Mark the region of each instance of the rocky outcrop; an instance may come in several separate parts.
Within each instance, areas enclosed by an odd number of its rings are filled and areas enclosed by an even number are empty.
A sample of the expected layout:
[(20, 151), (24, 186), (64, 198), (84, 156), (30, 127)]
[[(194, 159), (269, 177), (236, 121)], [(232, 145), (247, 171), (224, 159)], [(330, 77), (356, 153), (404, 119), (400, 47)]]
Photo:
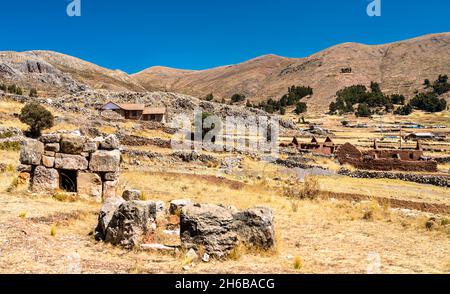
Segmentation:
[(98, 150), (91, 155), (91, 161), (90, 159), (89, 169), (96, 172), (117, 172), (120, 164), (120, 159), (121, 159), (119, 150), (107, 151), (109, 150)]
[(103, 205), (100, 210), (99, 214), (97, 228), (96, 226), (95, 232), (95, 236), (96, 240), (104, 240), (106, 236), (106, 231), (111, 220), (115, 212), (119, 206), (125, 202), (122, 198), (116, 197), (112, 197), (105, 200)]

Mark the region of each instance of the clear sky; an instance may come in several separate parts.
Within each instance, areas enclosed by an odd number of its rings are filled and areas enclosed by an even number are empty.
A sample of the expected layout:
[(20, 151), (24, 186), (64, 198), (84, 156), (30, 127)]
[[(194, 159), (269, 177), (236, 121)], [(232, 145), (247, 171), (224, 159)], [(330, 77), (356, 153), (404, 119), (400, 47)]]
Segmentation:
[(241, 62), (263, 54), (274, 54), (290, 57), (303, 57), (342, 42), (359, 42), (369, 44), (378, 44), (405, 39), (425, 34), (450, 31), (450, 0), (381, 0), (381, 17), (368, 17), (366, 7), (373, 0), (81, 0), (81, 17), (68, 17), (65, 10), (70, 0), (0, 0), (0, 50), (22, 51), (35, 49), (52, 50), (72, 55), (111, 69), (120, 69), (132, 74), (150, 66), (159, 65), (189, 69), (202, 69)]

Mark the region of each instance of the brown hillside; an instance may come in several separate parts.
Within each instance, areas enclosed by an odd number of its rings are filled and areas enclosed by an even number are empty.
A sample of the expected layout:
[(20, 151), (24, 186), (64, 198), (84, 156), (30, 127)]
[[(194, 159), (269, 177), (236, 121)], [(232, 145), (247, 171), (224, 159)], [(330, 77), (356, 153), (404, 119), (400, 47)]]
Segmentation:
[[(280, 97), (291, 85), (296, 84), (311, 85), (316, 93), (309, 99), (308, 103), (312, 109), (325, 109), (333, 98), (335, 92), (343, 87), (359, 83), (369, 85), (372, 80), (380, 83), (383, 89), (389, 93), (401, 93), (411, 96), (415, 90), (420, 89), (424, 79), (434, 79), (440, 74), (450, 74), (450, 33), (444, 33), (425, 36), (409, 40), (383, 45), (367, 45), (352, 43), (347, 43), (335, 46), (313, 55), (305, 58), (285, 58), (272, 55), (264, 56), (240, 64), (199, 71), (184, 71), (157, 67), (153, 67), (133, 75), (136, 80), (147, 89), (155, 89), (174, 91), (201, 97), (212, 92), (218, 100), (222, 98), (228, 99), (233, 93), (242, 93), (248, 96), (253, 101), (259, 101), (272, 97)], [(341, 68), (352, 67), (352, 73), (341, 73)]]

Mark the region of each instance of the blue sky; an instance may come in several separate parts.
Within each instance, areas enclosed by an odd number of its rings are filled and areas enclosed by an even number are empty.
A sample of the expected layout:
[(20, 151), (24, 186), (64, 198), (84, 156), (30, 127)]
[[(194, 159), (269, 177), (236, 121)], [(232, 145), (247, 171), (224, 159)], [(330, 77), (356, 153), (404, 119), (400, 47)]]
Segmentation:
[(66, 6), (72, 1), (66, 0), (24, 1), (0, 0), (0, 50), (22, 51), (35, 49), (52, 50), (72, 55), (111, 69), (119, 69), (132, 73), (154, 65), (191, 69), (202, 69), (241, 62), (263, 54), (274, 54), (290, 57), (303, 57), (342, 42), (359, 42), (369, 44), (377, 44), (406, 39), (424, 34), (450, 31), (450, 0), (382, 0), (382, 16), (370, 18), (366, 13), (366, 7), (373, 0), (179, 0), (81, 0), (81, 17), (67, 17)]

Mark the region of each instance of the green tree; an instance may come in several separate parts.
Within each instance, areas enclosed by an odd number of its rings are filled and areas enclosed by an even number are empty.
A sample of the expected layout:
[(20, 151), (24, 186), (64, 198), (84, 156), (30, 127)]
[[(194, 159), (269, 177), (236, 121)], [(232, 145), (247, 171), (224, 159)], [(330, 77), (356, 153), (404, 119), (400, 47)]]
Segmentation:
[(404, 105), (405, 103), (405, 96), (398, 94), (393, 94), (395, 95), (391, 95), (390, 98), (392, 104), (400, 105)]
[(38, 103), (34, 102), (26, 104), (22, 109), (19, 118), (21, 122), (26, 124), (30, 127), (29, 130), (28, 135), (34, 138), (40, 137), (42, 130), (47, 129), (53, 127), (54, 123), (54, 118), (52, 113)]
[(33, 88), (31, 90), (30, 88), (29, 97), (38, 97), (38, 94), (37, 89)]
[(356, 112), (356, 116), (359, 117), (370, 117), (371, 113), (371, 111), (369, 107), (366, 103), (361, 103), (363, 104), (359, 104), (359, 105)]
[(298, 102), (296, 103), (296, 107), (294, 111), (297, 115), (298, 115), (302, 113), (305, 113), (307, 111), (307, 107), (306, 103), (302, 102)]
[(214, 97), (215, 96), (211, 93), (207, 95), (204, 97), (204, 100), (209, 101), (213, 101)]
[(430, 112), (440, 112), (446, 109), (447, 106), (447, 102), (443, 99), (439, 99), (437, 94), (433, 92), (430, 92), (426, 93), (420, 93), (415, 96), (411, 101), (410, 103), (412, 107), (425, 111)]
[(246, 96), (245, 98), (245, 95), (238, 94), (234, 94), (231, 98), (232, 103), (237, 103), (242, 101), (245, 100)]
[(399, 115), (406, 116), (412, 113), (413, 111), (413, 107), (409, 104), (406, 105), (401, 107), (399, 107), (394, 113), (394, 114)]

